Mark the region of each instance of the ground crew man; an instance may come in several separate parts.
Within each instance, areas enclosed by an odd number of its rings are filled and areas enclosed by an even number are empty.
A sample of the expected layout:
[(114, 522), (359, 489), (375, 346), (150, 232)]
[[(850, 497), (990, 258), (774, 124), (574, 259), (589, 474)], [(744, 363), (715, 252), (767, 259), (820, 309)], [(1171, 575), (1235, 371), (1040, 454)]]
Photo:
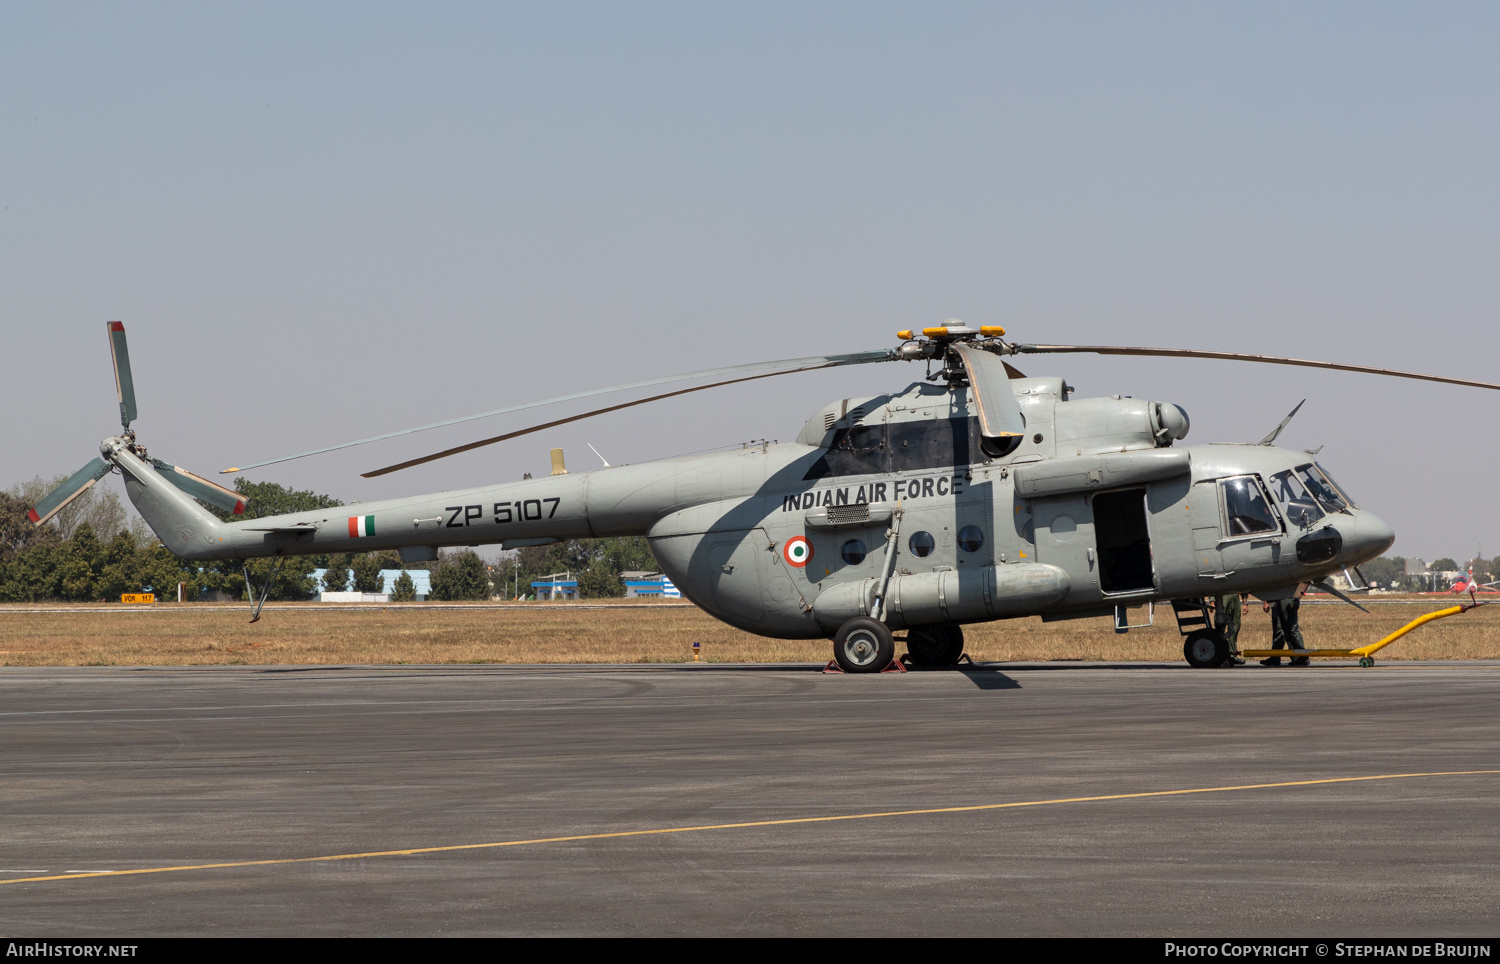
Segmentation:
[(1215, 626), (1228, 642), (1231, 659), (1237, 663), (1243, 663), (1238, 658), (1237, 638), (1240, 628), (1245, 598), (1239, 593), (1215, 597), (1214, 606), (1216, 611)]
[[(1298, 622), (1298, 613), (1301, 598), (1308, 588), (1308, 583), (1301, 583), (1291, 598), (1263, 604), (1263, 609), (1271, 613), (1273, 629), (1272, 649), (1303, 650), (1305, 646)], [(1261, 660), (1263, 666), (1281, 666), (1281, 659), (1278, 655)], [(1291, 666), (1306, 666), (1310, 663), (1307, 657), (1293, 657), (1290, 661)]]

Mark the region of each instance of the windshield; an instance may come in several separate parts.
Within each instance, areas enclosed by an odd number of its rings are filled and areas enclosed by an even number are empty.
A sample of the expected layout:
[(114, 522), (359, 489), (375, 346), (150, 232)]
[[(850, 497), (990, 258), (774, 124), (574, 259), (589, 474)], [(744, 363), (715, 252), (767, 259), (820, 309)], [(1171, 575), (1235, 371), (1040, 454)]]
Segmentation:
[(1325, 515), (1324, 511), (1302, 483), (1295, 472), (1289, 469), (1271, 477), (1271, 489), (1284, 508), (1287, 519), (1294, 525), (1300, 528), (1310, 527)]
[(1358, 508), (1342, 487), (1338, 485), (1320, 464), (1314, 463), (1314, 467), (1317, 471), (1327, 483), (1331, 489), (1339, 495), (1347, 506), (1351, 508)]
[(1307, 464), (1297, 467), (1296, 472), (1306, 489), (1322, 508), (1329, 513), (1349, 511), (1349, 503), (1316, 464)]

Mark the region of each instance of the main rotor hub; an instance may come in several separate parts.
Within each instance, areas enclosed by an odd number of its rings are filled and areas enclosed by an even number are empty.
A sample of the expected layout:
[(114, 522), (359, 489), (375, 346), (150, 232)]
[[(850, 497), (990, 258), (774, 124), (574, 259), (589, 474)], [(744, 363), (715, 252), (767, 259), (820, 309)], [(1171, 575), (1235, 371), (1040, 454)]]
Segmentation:
[(951, 389), (968, 385), (968, 374), (953, 347), (962, 343), (1001, 355), (1013, 353), (1012, 347), (1002, 340), (1005, 329), (999, 326), (970, 327), (959, 319), (949, 319), (941, 326), (924, 328), (919, 332), (908, 330), (899, 331), (896, 335), (904, 341), (895, 352), (896, 357), (905, 360), (936, 360), (942, 363), (942, 369), (928, 372), (927, 379), (931, 381), (946, 380)]
[(897, 332), (897, 337), (903, 340), (903, 344), (896, 350), (896, 356), (902, 360), (943, 359), (946, 365), (951, 365), (953, 361), (948, 350), (953, 345), (961, 342), (972, 343), (1000, 354), (1012, 354), (1010, 346), (1001, 339), (1006, 330), (999, 326), (970, 327), (958, 319), (949, 319), (941, 326), (924, 328), (919, 331), (905, 330)]

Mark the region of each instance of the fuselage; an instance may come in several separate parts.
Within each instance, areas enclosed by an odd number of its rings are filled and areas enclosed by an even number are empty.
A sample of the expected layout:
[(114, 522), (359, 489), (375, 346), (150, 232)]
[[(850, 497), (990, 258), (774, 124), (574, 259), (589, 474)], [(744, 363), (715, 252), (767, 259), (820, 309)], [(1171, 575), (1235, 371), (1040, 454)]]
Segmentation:
[(1097, 615), (1146, 601), (1245, 592), (1278, 599), (1302, 583), (1380, 555), (1395, 538), (1386, 524), (1352, 502), (1306, 454), (1258, 445), (1173, 446), (1187, 431), (1186, 417), (1174, 406), (1122, 397), (1072, 400), (1061, 379), (1013, 380), (1028, 434), (1016, 449), (997, 456), (984, 450), (967, 388), (917, 383), (896, 394), (837, 402), (814, 414), (795, 441), (223, 524), (125, 452), (118, 455), (132, 500), (169, 549), (188, 559), (238, 558), (397, 549), (410, 561), (433, 558), (440, 547), (500, 544), (510, 548), (580, 538), (646, 535), (661, 567), (690, 599), (722, 620), (760, 635), (793, 638), (825, 637), (851, 616), (866, 614), (889, 566), (888, 623), (894, 628), (1041, 614), (1045, 619)]

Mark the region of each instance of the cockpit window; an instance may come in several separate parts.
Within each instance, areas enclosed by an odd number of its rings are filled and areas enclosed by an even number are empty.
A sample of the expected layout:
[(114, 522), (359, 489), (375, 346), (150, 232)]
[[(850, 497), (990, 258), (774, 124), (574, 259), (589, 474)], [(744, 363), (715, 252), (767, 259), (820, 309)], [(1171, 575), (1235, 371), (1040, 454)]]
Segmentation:
[(1315, 464), (1305, 464), (1296, 468), (1296, 473), (1308, 491), (1321, 507), (1327, 513), (1347, 512), (1350, 506), (1348, 501), (1320, 468)]
[(1229, 538), (1266, 532), (1279, 531), (1280, 525), (1258, 481), (1251, 475), (1221, 480), (1226, 527), (1225, 532)]
[(1271, 477), (1271, 485), (1272, 491), (1283, 507), (1286, 517), (1290, 523), (1300, 528), (1307, 528), (1323, 517), (1325, 513), (1305, 487), (1294, 470), (1288, 469)]
[(1357, 506), (1342, 487), (1338, 485), (1320, 464), (1314, 463), (1314, 467), (1333, 491), (1339, 495), (1347, 506), (1351, 508), (1357, 508)]

